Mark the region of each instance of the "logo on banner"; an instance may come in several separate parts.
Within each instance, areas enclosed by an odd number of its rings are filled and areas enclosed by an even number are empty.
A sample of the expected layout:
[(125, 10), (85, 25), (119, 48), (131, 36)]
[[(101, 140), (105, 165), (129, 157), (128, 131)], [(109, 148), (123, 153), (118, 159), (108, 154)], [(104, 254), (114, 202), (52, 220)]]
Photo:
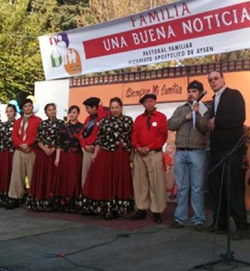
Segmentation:
[(71, 48), (69, 48), (69, 42), (68, 35), (65, 33), (61, 33), (56, 36), (49, 37), (49, 41), (51, 46), (51, 64), (52, 68), (57, 68), (63, 65), (65, 69), (66, 72), (71, 75), (81, 74), (82, 70), (81, 63), (81, 59), (79, 54), (75, 49)]

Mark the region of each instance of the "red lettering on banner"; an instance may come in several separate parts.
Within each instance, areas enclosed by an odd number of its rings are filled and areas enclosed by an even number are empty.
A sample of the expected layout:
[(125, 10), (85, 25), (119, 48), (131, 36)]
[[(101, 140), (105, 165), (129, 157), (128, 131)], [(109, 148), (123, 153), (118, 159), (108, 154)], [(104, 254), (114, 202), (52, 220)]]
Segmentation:
[[(178, 5), (169, 5), (163, 9), (163, 8), (153, 11), (146, 12), (142, 14), (138, 15), (131, 16), (130, 19), (133, 27), (141, 26), (145, 26), (154, 23), (158, 22), (159, 23), (166, 20), (170, 20), (181, 16), (180, 13), (183, 16), (187, 14), (191, 14), (187, 4), (185, 3), (181, 3)], [(137, 21), (137, 16), (139, 17)]]
[[(171, 21), (157, 24), (129, 31), (99, 38), (83, 42), (86, 56), (87, 59), (114, 54), (145, 48), (176, 42), (183, 41), (226, 32), (233, 31), (250, 27), (250, 6), (248, 2), (232, 6), (219, 9)], [(141, 15), (141, 23), (148, 23), (145, 18)], [(183, 13), (190, 12), (187, 6), (183, 9)], [(155, 17), (151, 16), (151, 22), (153, 19), (158, 20), (159, 16), (153, 15)], [(136, 19), (129, 18), (134, 26), (136, 23)]]

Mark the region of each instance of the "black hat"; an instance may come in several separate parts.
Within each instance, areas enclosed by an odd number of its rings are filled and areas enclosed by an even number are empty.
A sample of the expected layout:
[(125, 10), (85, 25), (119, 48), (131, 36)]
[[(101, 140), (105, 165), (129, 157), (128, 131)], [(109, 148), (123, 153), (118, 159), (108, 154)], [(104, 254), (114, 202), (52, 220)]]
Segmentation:
[(154, 99), (156, 102), (157, 96), (154, 94), (149, 93), (145, 95), (138, 101), (142, 104), (143, 104), (146, 99)]
[(95, 105), (97, 108), (100, 102), (100, 99), (96, 97), (91, 97), (87, 99), (82, 103), (86, 106), (94, 107)]
[(204, 90), (203, 85), (203, 84), (195, 80), (195, 81), (190, 82), (187, 89), (196, 89), (200, 92), (202, 92)]
[(25, 104), (30, 103), (33, 105), (33, 101), (30, 99), (27, 99), (23, 100), (20, 104), (20, 108), (22, 109)]

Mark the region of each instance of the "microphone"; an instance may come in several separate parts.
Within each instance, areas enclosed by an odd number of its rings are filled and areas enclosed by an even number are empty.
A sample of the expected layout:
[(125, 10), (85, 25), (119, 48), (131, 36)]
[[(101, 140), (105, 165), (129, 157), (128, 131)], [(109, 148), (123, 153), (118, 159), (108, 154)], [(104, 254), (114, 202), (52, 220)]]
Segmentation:
[(196, 102), (198, 103), (207, 93), (206, 89), (205, 91), (204, 89), (201, 93), (200, 97), (198, 98)]

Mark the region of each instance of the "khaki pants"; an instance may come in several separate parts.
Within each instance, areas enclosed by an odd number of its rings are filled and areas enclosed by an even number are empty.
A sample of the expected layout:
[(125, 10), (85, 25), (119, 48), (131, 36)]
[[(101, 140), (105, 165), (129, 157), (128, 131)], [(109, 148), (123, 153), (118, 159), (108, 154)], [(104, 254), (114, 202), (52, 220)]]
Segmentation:
[(21, 151), (17, 150), (16, 150), (13, 157), (13, 164), (12, 169), (11, 180), (8, 194), (10, 198), (18, 199), (22, 199), (24, 195), (25, 191), (25, 177), (27, 176), (30, 183), (32, 176), (33, 169), (35, 158), (35, 154), (33, 151), (29, 153), (25, 153)]
[(88, 171), (91, 165), (93, 156), (93, 153), (90, 153), (86, 151), (84, 151), (83, 156), (82, 173), (82, 186), (83, 188), (87, 175)]
[(163, 212), (167, 205), (166, 190), (166, 177), (165, 172), (163, 166), (163, 157), (162, 152), (155, 153), (153, 152), (148, 153), (146, 156), (142, 156), (137, 152), (134, 158), (134, 174), (133, 178), (134, 192), (135, 201), (137, 209), (143, 210), (150, 209), (152, 212), (159, 213)]

